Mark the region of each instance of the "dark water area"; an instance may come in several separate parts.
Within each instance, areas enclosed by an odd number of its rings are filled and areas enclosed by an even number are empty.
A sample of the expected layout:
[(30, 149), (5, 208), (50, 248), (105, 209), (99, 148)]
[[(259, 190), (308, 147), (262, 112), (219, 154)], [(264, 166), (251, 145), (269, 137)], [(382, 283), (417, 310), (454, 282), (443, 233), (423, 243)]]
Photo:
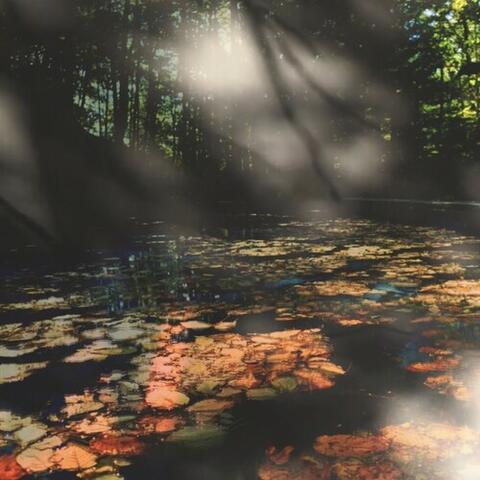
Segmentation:
[(360, 204), (358, 212), (329, 219), (320, 212), (310, 213), (308, 219), (281, 215), (259, 214), (222, 216), (194, 233), (165, 223), (132, 220), (134, 235), (130, 244), (90, 250), (72, 259), (59, 258), (34, 247), (20, 247), (4, 256), (0, 304), (0, 479), (40, 478), (133, 479), (167, 478), (182, 479), (471, 479), (478, 478), (480, 370), (478, 312), (480, 305), (480, 239), (475, 235), (474, 206), (390, 205), (370, 202), (367, 220)]

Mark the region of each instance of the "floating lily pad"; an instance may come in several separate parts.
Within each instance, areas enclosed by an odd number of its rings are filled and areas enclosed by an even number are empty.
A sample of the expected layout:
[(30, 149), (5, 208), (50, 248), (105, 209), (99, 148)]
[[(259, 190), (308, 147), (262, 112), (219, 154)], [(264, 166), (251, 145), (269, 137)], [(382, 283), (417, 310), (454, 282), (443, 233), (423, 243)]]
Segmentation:
[(214, 425), (202, 425), (198, 426), (193, 426), (185, 427), (171, 434), (167, 439), (168, 442), (181, 443), (185, 443), (194, 446), (208, 446), (214, 443), (220, 442), (224, 438), (225, 432), (222, 428)]
[(298, 386), (298, 384), (297, 380), (293, 377), (281, 377), (277, 378), (271, 382), (273, 387), (277, 390), (285, 392), (291, 392), (295, 390)]
[(15, 440), (19, 442), (22, 445), (27, 445), (43, 437), (47, 434), (47, 430), (44, 425), (39, 424), (35, 424), (31, 424), (23, 427), (16, 431), (15, 430), (14, 436)]
[(49, 362), (35, 362), (37, 363), (15, 364), (0, 364), (0, 384), (4, 383), (8, 383), (15, 382), (23, 380), (29, 376), (37, 370), (44, 368)]
[(13, 358), (32, 353), (37, 350), (37, 346), (28, 346), (16, 347), (16, 348), (0, 345), (0, 357)]
[(277, 394), (277, 393), (274, 389), (270, 388), (255, 388), (257, 389), (252, 389), (247, 391), (247, 398), (251, 399), (252, 400), (268, 400), (274, 398)]
[(194, 320), (183, 322), (181, 324), (184, 328), (194, 330), (203, 330), (208, 329), (212, 327), (212, 325), (208, 323)]
[(175, 390), (164, 387), (156, 387), (147, 392), (145, 399), (147, 403), (153, 407), (162, 409), (167, 410), (171, 410), (180, 406), (187, 405), (189, 402), (189, 397), (182, 393)]

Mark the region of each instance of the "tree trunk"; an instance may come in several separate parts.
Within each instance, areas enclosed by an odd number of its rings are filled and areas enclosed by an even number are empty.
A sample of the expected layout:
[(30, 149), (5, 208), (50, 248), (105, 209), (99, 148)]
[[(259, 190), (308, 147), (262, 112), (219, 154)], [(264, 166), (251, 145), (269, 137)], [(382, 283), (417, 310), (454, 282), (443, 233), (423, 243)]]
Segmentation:
[(119, 89), (117, 106), (114, 117), (114, 132), (115, 141), (123, 144), (128, 122), (129, 90), (129, 70), (130, 72), (128, 49), (128, 43), (129, 31), (128, 31), (130, 8), (130, 0), (125, 0), (122, 25), (124, 30), (121, 33), (121, 43), (119, 51), (119, 61), (117, 62), (118, 72), (118, 77)]

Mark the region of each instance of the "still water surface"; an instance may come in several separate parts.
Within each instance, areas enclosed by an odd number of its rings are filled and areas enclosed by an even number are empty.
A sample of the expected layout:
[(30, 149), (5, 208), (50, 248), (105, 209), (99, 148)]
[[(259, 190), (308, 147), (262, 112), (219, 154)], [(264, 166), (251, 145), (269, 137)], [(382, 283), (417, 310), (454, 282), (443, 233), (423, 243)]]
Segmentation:
[(159, 222), (138, 224), (138, 235), (127, 249), (90, 252), (89, 259), (66, 268), (42, 259), (25, 264), (10, 262), (3, 267), (0, 315), (0, 480), (36, 478), (53, 479), (277, 479), (426, 479), (471, 480), (480, 478), (480, 371), (478, 311), (480, 307), (480, 239), (451, 230), (350, 219), (299, 221), (284, 217), (258, 216), (239, 222), (242, 226), (189, 236)]

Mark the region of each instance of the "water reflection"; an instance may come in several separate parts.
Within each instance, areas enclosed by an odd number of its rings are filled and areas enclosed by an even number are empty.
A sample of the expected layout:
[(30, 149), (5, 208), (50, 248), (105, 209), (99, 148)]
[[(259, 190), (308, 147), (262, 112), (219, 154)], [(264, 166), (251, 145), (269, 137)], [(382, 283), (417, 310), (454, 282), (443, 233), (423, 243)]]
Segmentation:
[[(260, 228), (250, 237), (181, 236), (168, 232), (139, 235), (131, 251), (98, 253), (95, 260), (68, 271), (17, 271), (3, 280), (0, 334), (0, 478), (12, 479), (66, 470), (82, 478), (144, 478), (138, 459), (149, 462), (170, 444), (179, 452), (184, 448), (203, 447), (198, 462), (210, 465), (220, 444), (233, 456), (238, 478), (251, 478), (252, 468), (260, 478), (339, 478), (343, 479), (466, 478), (475, 470), (479, 424), (473, 412), (478, 405), (479, 331), (476, 321), (480, 300), (478, 239), (448, 231), (347, 219), (317, 222), (285, 221)], [(430, 401), (437, 415), (428, 417), (409, 407), (412, 401)], [(233, 440), (241, 429), (250, 441), (241, 448)], [(467, 473), (452, 476), (452, 468), (460, 461)], [(262, 435), (255, 415), (262, 410)]]

